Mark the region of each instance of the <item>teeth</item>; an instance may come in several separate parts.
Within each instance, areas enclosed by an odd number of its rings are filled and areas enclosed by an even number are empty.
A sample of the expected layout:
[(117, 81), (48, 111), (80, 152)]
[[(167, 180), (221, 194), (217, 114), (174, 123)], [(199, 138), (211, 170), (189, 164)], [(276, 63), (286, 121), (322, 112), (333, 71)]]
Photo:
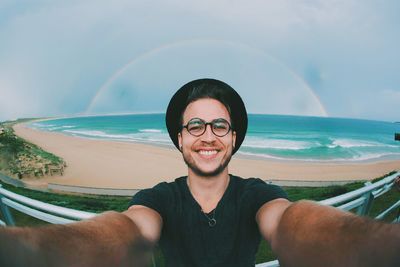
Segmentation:
[(202, 155), (213, 155), (217, 153), (217, 151), (215, 150), (202, 150), (198, 152)]

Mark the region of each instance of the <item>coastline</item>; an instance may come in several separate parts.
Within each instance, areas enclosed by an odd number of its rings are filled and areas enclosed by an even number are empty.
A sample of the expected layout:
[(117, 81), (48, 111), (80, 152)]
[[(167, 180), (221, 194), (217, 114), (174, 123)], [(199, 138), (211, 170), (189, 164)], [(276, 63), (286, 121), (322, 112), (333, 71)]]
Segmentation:
[[(175, 149), (162, 146), (114, 141), (96, 140), (69, 136), (58, 133), (41, 131), (27, 127), (23, 124), (16, 124), (14, 128), (15, 134), (41, 147), (45, 150), (63, 158), (68, 163), (63, 176), (53, 176), (41, 178), (24, 179), (25, 183), (40, 187), (47, 187), (48, 183), (71, 186), (119, 189), (140, 189), (150, 187), (162, 181), (170, 182), (176, 178), (187, 174), (187, 168), (182, 159), (180, 152)], [(338, 184), (360, 180), (371, 180), (395, 170), (400, 170), (400, 160), (393, 160), (370, 162), (335, 163), (294, 161), (283, 161), (253, 158), (239, 155), (233, 157), (230, 166), (230, 173), (244, 177), (256, 177), (279, 184), (296, 184), (300, 185), (315, 184), (321, 185)]]

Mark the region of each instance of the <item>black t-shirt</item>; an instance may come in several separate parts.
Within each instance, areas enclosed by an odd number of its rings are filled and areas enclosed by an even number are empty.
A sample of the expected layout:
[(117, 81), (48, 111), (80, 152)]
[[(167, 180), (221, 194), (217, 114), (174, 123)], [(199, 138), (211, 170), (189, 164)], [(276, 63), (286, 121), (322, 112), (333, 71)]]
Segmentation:
[(187, 185), (187, 177), (181, 177), (170, 183), (163, 182), (150, 189), (142, 190), (133, 196), (130, 205), (143, 205), (153, 209), (159, 213), (163, 220), (163, 226), (159, 243), (168, 267), (255, 267), (255, 257), (261, 237), (255, 218), (258, 209), (265, 203), (277, 198), (287, 198), (287, 194), (278, 186), (265, 183), (262, 179), (252, 178), (244, 179), (230, 174), (230, 182), (224, 194), (213, 213), (209, 214), (208, 217), (214, 216), (216, 220), (215, 226), (210, 227), (209, 220), (201, 210), (200, 206), (193, 197)]

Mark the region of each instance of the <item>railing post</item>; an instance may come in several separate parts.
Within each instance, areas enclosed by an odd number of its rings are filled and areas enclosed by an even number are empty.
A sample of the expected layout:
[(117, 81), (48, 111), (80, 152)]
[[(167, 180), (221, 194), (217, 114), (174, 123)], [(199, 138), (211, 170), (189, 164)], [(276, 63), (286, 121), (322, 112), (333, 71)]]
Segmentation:
[[(14, 226), (15, 224), (13, 217), (8, 206), (3, 203), (3, 198), (4, 198), (2, 194), (0, 192), (0, 209), (3, 216), (4, 220), (6, 224), (7, 225)], [(1, 183), (0, 186), (1, 187), (2, 187)]]
[[(365, 198), (364, 202), (357, 210), (357, 214), (362, 216), (367, 215), (368, 215), (374, 199), (374, 197), (372, 193), (372, 191), (368, 192), (367, 192), (362, 196)], [(372, 184), (371, 182), (367, 182), (363, 185), (367, 186)]]
[(400, 205), (397, 210), (397, 214), (395, 220), (394, 219), (393, 223), (400, 223)]

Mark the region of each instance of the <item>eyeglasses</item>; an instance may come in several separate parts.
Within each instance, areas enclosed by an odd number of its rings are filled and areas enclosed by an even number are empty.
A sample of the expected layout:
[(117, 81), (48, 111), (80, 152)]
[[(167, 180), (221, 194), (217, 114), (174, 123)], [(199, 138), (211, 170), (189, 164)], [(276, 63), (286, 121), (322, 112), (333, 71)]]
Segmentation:
[(192, 118), (187, 124), (182, 126), (182, 129), (186, 128), (189, 133), (194, 136), (198, 137), (204, 134), (208, 125), (210, 125), (212, 130), (213, 134), (219, 137), (222, 137), (228, 134), (231, 129), (232, 129), (230, 123), (226, 120), (222, 118), (215, 119), (210, 122), (206, 122), (203, 120), (199, 118)]

